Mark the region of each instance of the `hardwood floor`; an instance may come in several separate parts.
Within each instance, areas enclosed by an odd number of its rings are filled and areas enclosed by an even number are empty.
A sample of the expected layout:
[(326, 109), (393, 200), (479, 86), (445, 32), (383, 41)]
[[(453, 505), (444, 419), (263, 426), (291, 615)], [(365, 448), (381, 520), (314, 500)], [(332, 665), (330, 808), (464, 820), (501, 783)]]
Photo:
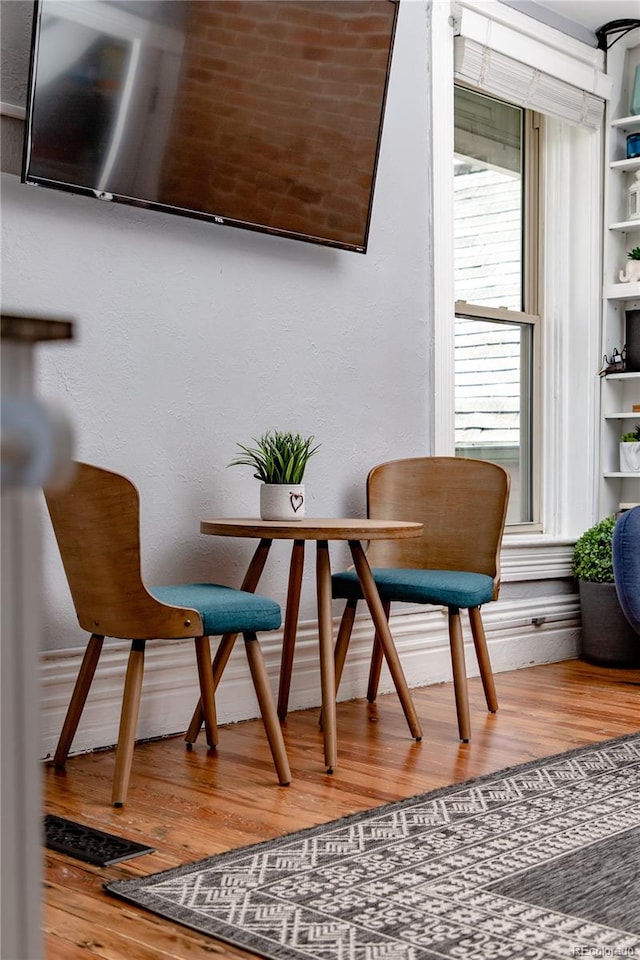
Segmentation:
[(479, 678), (469, 680), (473, 739), (468, 745), (458, 742), (452, 687), (447, 683), (411, 691), (425, 733), (422, 743), (412, 741), (396, 696), (383, 695), (374, 706), (360, 700), (338, 704), (339, 763), (333, 776), (324, 773), (317, 709), (290, 714), (283, 728), (294, 780), (288, 788), (278, 786), (260, 720), (221, 727), (218, 751), (210, 754), (200, 742), (188, 753), (181, 737), (140, 744), (136, 747), (128, 801), (121, 810), (109, 806), (114, 752), (104, 751), (70, 759), (64, 773), (47, 766), (44, 775), (45, 810), (156, 847), (157, 852), (108, 868), (100, 868), (45, 850), (44, 925), (48, 960), (135, 960), (237, 958), (251, 955), (216, 942), (113, 899), (102, 890), (103, 881), (149, 874), (235, 847), (245, 845), (537, 758), (640, 730), (640, 671), (604, 669), (575, 660), (498, 674), (496, 680), (501, 707), (496, 715), (487, 714)]

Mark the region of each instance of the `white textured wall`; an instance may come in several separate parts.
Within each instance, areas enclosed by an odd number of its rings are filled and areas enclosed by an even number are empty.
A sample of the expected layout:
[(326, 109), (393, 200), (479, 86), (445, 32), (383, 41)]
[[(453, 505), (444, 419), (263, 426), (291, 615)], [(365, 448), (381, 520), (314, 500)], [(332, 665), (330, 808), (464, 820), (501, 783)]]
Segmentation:
[[(2, 309), (73, 316), (78, 324), (75, 344), (38, 347), (38, 383), (41, 396), (62, 401), (76, 424), (78, 457), (126, 473), (141, 489), (144, 573), (148, 583), (204, 578), (238, 585), (253, 546), (248, 542), (215, 540), (198, 535), (199, 518), (217, 515), (257, 515), (259, 485), (244, 468), (226, 468), (238, 441), (247, 441), (270, 427), (313, 433), (323, 445), (307, 471), (308, 513), (317, 515), (364, 514), (364, 478), (369, 467), (381, 459), (427, 452), (430, 410), (430, 279), (427, 273), (429, 234), (428, 2), (401, 3), (368, 253), (364, 256), (97, 201), (20, 184), (17, 176), (2, 175)], [(55, 548), (45, 520), (45, 648), (62, 648), (82, 643)], [(283, 601), (289, 551), (280, 543), (265, 574), (261, 589)], [(20, 88), (16, 59), (27, 69), (26, 35), (16, 27), (14, 36), (4, 37), (12, 52), (14, 90)], [(308, 577), (301, 617), (314, 617), (314, 593)], [(345, 555), (336, 550), (336, 566)]]
[(28, 79), (28, 49), (31, 38), (31, 17), (33, 5), (27, 2), (16, 2), (16, 0), (1, 0), (0, 5), (0, 53), (2, 60), (2, 101), (25, 107)]

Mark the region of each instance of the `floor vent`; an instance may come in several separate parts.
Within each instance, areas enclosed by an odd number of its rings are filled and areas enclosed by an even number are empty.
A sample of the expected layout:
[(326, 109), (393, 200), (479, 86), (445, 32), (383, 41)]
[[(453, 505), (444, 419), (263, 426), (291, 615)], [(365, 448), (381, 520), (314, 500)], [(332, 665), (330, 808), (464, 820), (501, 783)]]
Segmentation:
[(44, 819), (44, 841), (47, 848), (98, 866), (107, 866), (142, 855), (154, 852), (155, 848), (122, 838), (55, 815), (46, 815)]

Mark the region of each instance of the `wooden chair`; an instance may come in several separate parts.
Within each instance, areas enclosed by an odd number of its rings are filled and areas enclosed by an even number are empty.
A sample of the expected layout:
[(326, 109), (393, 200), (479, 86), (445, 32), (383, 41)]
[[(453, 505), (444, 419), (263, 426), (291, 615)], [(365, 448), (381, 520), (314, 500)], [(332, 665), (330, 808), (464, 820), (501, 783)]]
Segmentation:
[[(502, 467), (486, 461), (452, 457), (425, 457), (386, 462), (374, 468), (367, 478), (367, 509), (369, 517), (375, 519), (404, 519), (424, 523), (424, 534), (419, 538), (371, 542), (366, 554), (388, 618), (391, 603), (396, 601), (447, 606), (455, 694), (460, 739), (466, 742), (471, 738), (465, 660), (460, 609), (468, 609), (473, 638), (488, 709), (495, 713), (498, 705), (480, 609), (482, 604), (497, 599), (500, 585), (499, 555), (506, 515), (511, 478)], [(349, 570), (332, 576), (333, 597), (347, 599), (336, 643), (336, 684), (340, 678), (361, 593), (355, 571)], [(367, 697), (372, 702), (376, 697), (382, 662), (381, 646), (375, 638)]]
[(287, 785), (292, 777), (259, 642), (257, 631), (278, 629), (281, 622), (280, 606), (273, 600), (218, 584), (191, 584), (146, 588), (141, 579), (138, 490), (127, 478), (85, 463), (76, 463), (72, 482), (64, 489), (44, 493), (80, 627), (91, 633), (54, 757), (55, 766), (64, 766), (91, 686), (105, 636), (132, 640), (124, 687), (111, 802), (122, 807), (127, 793), (138, 717), (146, 640), (193, 638), (208, 745), (214, 748), (218, 740), (209, 636), (243, 633), (251, 673), (280, 784)]

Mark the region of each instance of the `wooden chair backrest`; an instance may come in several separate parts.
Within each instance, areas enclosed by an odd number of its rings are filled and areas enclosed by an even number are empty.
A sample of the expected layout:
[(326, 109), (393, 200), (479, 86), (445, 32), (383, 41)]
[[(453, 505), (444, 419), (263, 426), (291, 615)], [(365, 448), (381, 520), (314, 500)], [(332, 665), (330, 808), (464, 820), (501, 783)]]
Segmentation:
[(482, 573), (494, 578), (494, 597), (498, 594), (500, 549), (506, 517), (510, 484), (509, 474), (500, 465), (480, 460), (454, 457), (421, 457), (387, 462), (372, 469), (367, 480), (367, 498), (368, 516), (373, 519), (395, 519), (417, 521), (424, 525), (422, 537), (399, 540), (377, 540), (370, 543), (367, 555), (372, 567), (386, 567), (455, 570)]
[(145, 589), (141, 575), (138, 491), (130, 481), (121, 475), (84, 463), (76, 463), (72, 480), (64, 489), (44, 490), (45, 498), (79, 623), (82, 628), (98, 635), (131, 639), (190, 637), (202, 635), (202, 622), (198, 612), (165, 605), (156, 599)]

